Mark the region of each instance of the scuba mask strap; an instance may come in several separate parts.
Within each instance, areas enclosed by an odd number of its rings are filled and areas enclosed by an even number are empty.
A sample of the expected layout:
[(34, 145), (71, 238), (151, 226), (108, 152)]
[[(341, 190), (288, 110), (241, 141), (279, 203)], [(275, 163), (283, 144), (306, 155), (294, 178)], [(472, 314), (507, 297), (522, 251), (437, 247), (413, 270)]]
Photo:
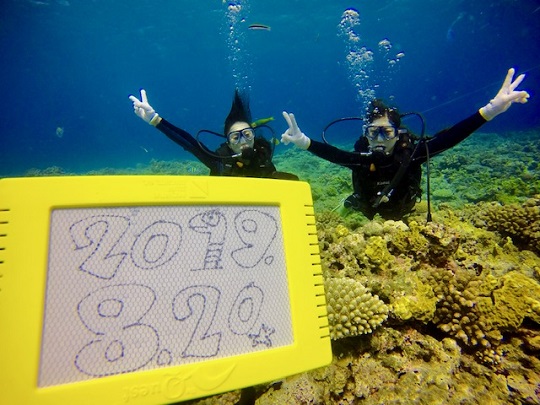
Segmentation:
[[(323, 130), (322, 133), (322, 138), (324, 143), (333, 146), (326, 138), (326, 131), (332, 126), (337, 123), (347, 121), (364, 121), (364, 119), (360, 117), (343, 117), (330, 122)], [(359, 155), (364, 156), (369, 156), (373, 155), (371, 150), (367, 152), (357, 152)]]

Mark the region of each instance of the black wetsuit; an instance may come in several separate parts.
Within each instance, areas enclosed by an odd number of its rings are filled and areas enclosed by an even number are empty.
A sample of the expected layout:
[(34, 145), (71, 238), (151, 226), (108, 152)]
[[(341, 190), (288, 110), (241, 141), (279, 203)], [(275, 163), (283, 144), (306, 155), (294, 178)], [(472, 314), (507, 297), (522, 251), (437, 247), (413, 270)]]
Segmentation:
[[(420, 186), (422, 173), (421, 166), (427, 160), (426, 143), (430, 158), (454, 146), (466, 138), (484, 124), (486, 121), (478, 112), (451, 127), (441, 131), (428, 140), (420, 140), (417, 147), (410, 138), (408, 134), (402, 134), (396, 144), (393, 153), (387, 156), (381, 153), (374, 152), (369, 156), (360, 155), (369, 151), (368, 143), (365, 137), (360, 138), (355, 145), (355, 152), (348, 152), (326, 144), (312, 140), (308, 150), (321, 158), (348, 168), (352, 171), (353, 194), (345, 202), (346, 206), (363, 212), (368, 218), (372, 218), (377, 213), (387, 219), (398, 219), (411, 211), (422, 193)], [(409, 164), (400, 180), (392, 189), (388, 202), (381, 202), (377, 207), (373, 206), (377, 201), (379, 195), (392, 181), (401, 166)]]
[[(276, 169), (272, 161), (272, 149), (270, 143), (261, 137), (256, 137), (254, 141), (254, 147), (249, 156), (244, 156), (232, 158), (233, 152), (225, 142), (214, 153), (198, 143), (196, 139), (189, 133), (173, 125), (162, 118), (160, 123), (156, 127), (169, 138), (179, 145), (185, 150), (191, 153), (206, 166), (210, 169), (210, 175), (223, 176), (260, 177), (275, 177)], [(221, 158), (215, 155), (223, 156)]]

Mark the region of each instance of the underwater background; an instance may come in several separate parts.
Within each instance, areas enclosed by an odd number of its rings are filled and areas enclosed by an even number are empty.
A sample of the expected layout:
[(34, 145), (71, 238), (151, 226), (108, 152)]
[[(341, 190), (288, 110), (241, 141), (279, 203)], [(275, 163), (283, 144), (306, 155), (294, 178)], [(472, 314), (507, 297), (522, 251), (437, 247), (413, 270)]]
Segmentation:
[[(361, 115), (363, 105), (359, 92), (374, 91), (374, 95), (394, 102), (402, 112), (414, 111), (424, 114), (428, 133), (433, 133), (464, 118), (489, 101), (498, 90), (509, 67), (528, 74), (523, 86), (532, 96), (527, 106), (516, 106), (480, 130), (494, 132), (536, 129), (540, 126), (539, 101), (535, 95), (540, 83), (540, 2), (536, 0), (453, 1), (407, 0), (361, 1), (281, 0), (224, 2), (220, 0), (189, 1), (181, 0), (158, 0), (150, 2), (83, 0), (4, 0), (0, 16), (1, 50), (0, 80), (2, 84), (1, 110), (6, 114), (1, 123), (0, 176), (24, 175), (28, 169), (56, 166), (70, 172), (83, 172), (107, 167), (124, 168), (156, 160), (187, 159), (191, 158), (164, 136), (146, 126), (133, 113), (128, 96), (146, 88), (151, 105), (165, 118), (194, 134), (202, 128), (220, 132), (236, 86), (249, 91), (253, 118), (275, 116), (274, 129), (279, 136), (286, 128), (281, 111), (293, 111), (303, 132), (318, 140), (325, 125), (339, 117)], [(348, 26), (342, 15), (347, 8), (357, 9), (358, 21)], [(268, 25), (271, 31), (247, 29), (253, 22)], [(373, 53), (367, 62), (362, 48)], [(276, 147), (276, 155), (287, 149), (284, 145)], [(419, 131), (413, 119), (411, 129)], [(357, 133), (343, 135), (355, 139)]]
[[(128, 96), (146, 88), (150, 104), (167, 120), (195, 135), (201, 129), (221, 132), (236, 87), (249, 94), (253, 119), (275, 117), (270, 124), (277, 139), (286, 128), (281, 111), (294, 112), (302, 132), (319, 141), (326, 125), (339, 117), (362, 116), (370, 97), (381, 97), (405, 111), (422, 114), (427, 135), (434, 133), (474, 113), (496, 95), (510, 66), (527, 76), (519, 88), (532, 94), (528, 103), (514, 105), (457, 146), (431, 160), (432, 222), (426, 222), (426, 175), (423, 182), (424, 196), (415, 213), (401, 221), (368, 220), (358, 213), (337, 214), (343, 199), (351, 193), (350, 171), (289, 146), (277, 144), (274, 159), (278, 170), (294, 173), (311, 184), (329, 308), (334, 359), (330, 366), (276, 382), (192, 402), (200, 404), (405, 404), (414, 403), (431, 404), (540, 404), (540, 1), (536, 0), (381, 0), (377, 1), (265, 0), (154, 0), (149, 2), (120, 0), (3, 0), (0, 15), (0, 111), (0, 177), (97, 174), (207, 174), (209, 170), (159, 132), (135, 116)], [(325, 132), (329, 143), (351, 149), (360, 132), (359, 125), (339, 124)], [(419, 135), (423, 122), (413, 116), (403, 122)], [(361, 315), (340, 312), (332, 303), (342, 302)], [(219, 140), (204, 138), (212, 147)]]

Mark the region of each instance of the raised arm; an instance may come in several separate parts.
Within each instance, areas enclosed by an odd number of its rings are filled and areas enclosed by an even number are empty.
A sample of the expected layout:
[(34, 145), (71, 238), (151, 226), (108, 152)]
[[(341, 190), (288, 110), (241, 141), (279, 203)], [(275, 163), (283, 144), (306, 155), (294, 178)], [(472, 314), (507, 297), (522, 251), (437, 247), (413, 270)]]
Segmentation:
[[(494, 118), (498, 115), (508, 110), (513, 103), (526, 103), (530, 96), (528, 92), (516, 89), (526, 76), (523, 73), (514, 79), (515, 71), (512, 67), (508, 72), (500, 89), (496, 95), (489, 103), (482, 107), (473, 115), (461, 121), (450, 128), (441, 131), (436, 134), (433, 139), (428, 142), (429, 150), (431, 155), (435, 155), (444, 151), (454, 146), (465, 139), (469, 136), (484, 124)], [(425, 157), (425, 152), (420, 148), (417, 158), (421, 159)]]
[(283, 116), (288, 125), (288, 129), (282, 134), (281, 141), (285, 145), (292, 143), (301, 149), (307, 150), (317, 156), (330, 162), (350, 168), (359, 164), (359, 162), (362, 158), (359, 153), (345, 151), (330, 145), (320, 142), (312, 140), (301, 131), (296, 121), (294, 114), (283, 111)]
[(140, 93), (141, 100), (131, 94), (129, 98), (133, 103), (134, 111), (136, 115), (149, 124), (155, 127), (163, 133), (170, 139), (179, 145), (185, 150), (191, 153), (206, 166), (212, 170), (220, 163), (218, 158), (213, 157), (205, 147), (199, 144), (195, 138), (186, 131), (175, 126), (160, 116), (149, 103), (147, 95), (145, 90), (141, 88)]

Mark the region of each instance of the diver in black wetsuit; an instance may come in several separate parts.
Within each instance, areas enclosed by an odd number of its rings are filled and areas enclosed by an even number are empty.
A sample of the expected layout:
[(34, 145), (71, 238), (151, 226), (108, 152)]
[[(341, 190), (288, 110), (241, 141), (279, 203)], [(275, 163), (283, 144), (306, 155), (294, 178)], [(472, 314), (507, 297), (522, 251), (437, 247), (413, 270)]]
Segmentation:
[(140, 100), (131, 94), (129, 98), (133, 103), (135, 114), (148, 123), (154, 126), (185, 150), (191, 153), (210, 169), (210, 175), (225, 176), (259, 177), (263, 178), (298, 179), (296, 175), (277, 171), (272, 161), (273, 148), (270, 142), (264, 138), (255, 134), (255, 124), (251, 120), (251, 114), (247, 103), (236, 89), (230, 112), (225, 121), (224, 130), (224, 135), (212, 133), (227, 139), (215, 152), (211, 151), (190, 134), (172, 124), (158, 115), (148, 102), (146, 91), (142, 88)]
[(330, 145), (312, 140), (300, 131), (293, 114), (282, 113), (289, 127), (282, 137), (281, 141), (287, 145), (290, 141), (302, 149), (306, 149), (319, 157), (348, 168), (352, 170), (353, 194), (344, 200), (344, 206), (360, 211), (370, 219), (377, 213), (386, 219), (399, 219), (413, 210), (415, 204), (422, 194), (420, 187), (422, 173), (421, 166), (430, 157), (437, 155), (461, 142), (485, 123), (506, 110), (515, 102), (525, 103), (529, 97), (528, 92), (515, 90), (524, 78), (523, 73), (513, 81), (514, 69), (510, 69), (501, 88), (495, 98), (477, 112), (448, 129), (443, 130), (428, 139), (422, 138), (417, 141), (406, 129), (401, 127), (401, 117), (397, 110), (386, 106), (379, 100), (372, 101), (363, 134), (356, 143), (353, 152), (344, 151)]

